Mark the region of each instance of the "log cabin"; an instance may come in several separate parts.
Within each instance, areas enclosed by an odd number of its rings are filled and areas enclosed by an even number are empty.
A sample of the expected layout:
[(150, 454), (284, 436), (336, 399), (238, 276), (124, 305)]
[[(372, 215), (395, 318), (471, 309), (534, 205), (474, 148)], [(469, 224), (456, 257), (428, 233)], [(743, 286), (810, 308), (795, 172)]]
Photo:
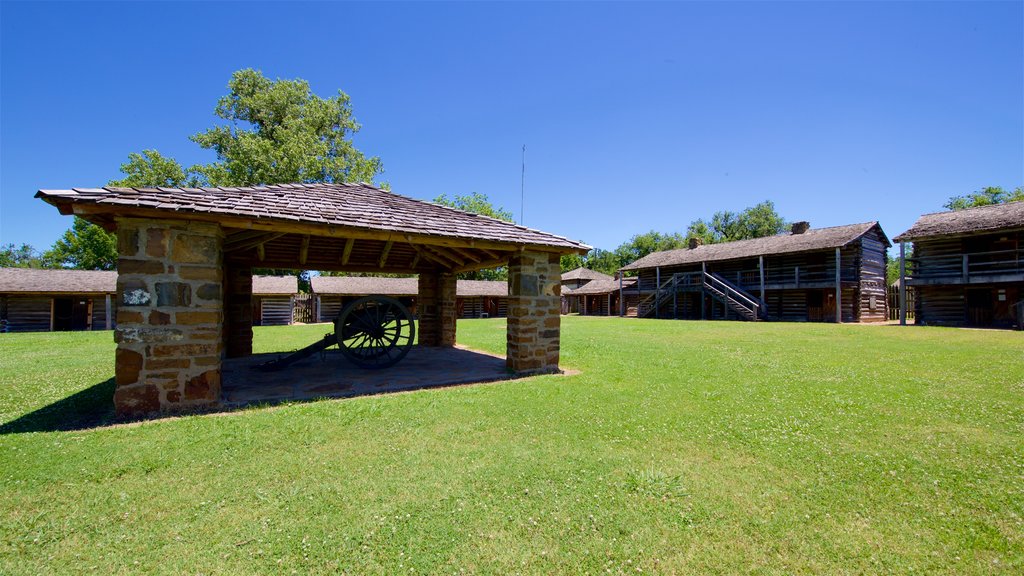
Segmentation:
[[(925, 325), (964, 326), (1024, 329), (1024, 202), (1007, 203), (924, 215), (908, 230), (894, 239), (900, 243), (902, 276), (906, 278), (905, 285), (915, 290), (915, 323)], [(904, 294), (900, 322), (906, 324), (907, 300)], [(907, 257), (905, 245), (908, 241), (913, 243), (913, 257)]]
[(7, 332), (102, 330), (115, 328), (116, 300), (113, 296), (116, 292), (117, 272), (111, 271), (67, 270), (57, 269), (0, 268), (0, 331)]
[(273, 276), (253, 275), (253, 315), (254, 325), (268, 326), (275, 325), (287, 325), (293, 323), (295, 300), (295, 296), (298, 292), (298, 279), (294, 276)]
[(637, 278), (624, 278), (621, 283), (618, 279), (610, 277), (606, 279), (592, 280), (577, 288), (569, 289), (562, 294), (569, 301), (574, 312), (581, 315), (604, 316), (635, 315), (638, 302), (638, 296), (633, 288)]
[(582, 300), (580, 295), (569, 296), (571, 291), (582, 287), (593, 281), (600, 281), (609, 282), (613, 280), (613, 277), (603, 273), (582, 267), (578, 267), (570, 271), (563, 273), (561, 282), (562, 290), (562, 314), (581, 313), (581, 306)]
[[(398, 299), (415, 315), (417, 302), (418, 278), (363, 277), (345, 276), (316, 276), (311, 279), (311, 289), (316, 298), (317, 319), (321, 322), (330, 322), (339, 315), (344, 305), (361, 297), (373, 294), (382, 294)], [(458, 318), (506, 317), (508, 313), (508, 281), (460, 280), (456, 284), (456, 309)]]
[(638, 280), (631, 290), (639, 300), (637, 316), (656, 318), (765, 320), (828, 322), (882, 322), (887, 320), (886, 285), (886, 249), (892, 245), (877, 222), (814, 229), (806, 222), (796, 222), (787, 234), (703, 246), (698, 239), (691, 239), (687, 248), (652, 253), (622, 268), (620, 272), (636, 272)]

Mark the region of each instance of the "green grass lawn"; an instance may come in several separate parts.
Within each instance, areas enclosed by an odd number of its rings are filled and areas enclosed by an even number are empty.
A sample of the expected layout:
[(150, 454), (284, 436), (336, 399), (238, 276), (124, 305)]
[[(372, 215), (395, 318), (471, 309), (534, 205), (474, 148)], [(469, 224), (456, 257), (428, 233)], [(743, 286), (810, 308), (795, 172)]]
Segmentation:
[[(563, 321), (563, 366), (581, 371), (574, 376), (547, 376), (491, 384), (290, 405), (93, 428), (109, 416), (114, 347), (110, 333), (1, 335), (0, 346), (0, 574), (157, 572), (170, 574), (297, 573), (846, 573), (1020, 573), (1024, 568), (1024, 337), (1021, 333), (912, 327), (654, 321), (570, 317)], [(257, 328), (256, 351), (290, 350), (323, 336), (324, 326)], [(504, 321), (476, 320), (459, 323), (459, 343), (494, 352), (504, 352)]]

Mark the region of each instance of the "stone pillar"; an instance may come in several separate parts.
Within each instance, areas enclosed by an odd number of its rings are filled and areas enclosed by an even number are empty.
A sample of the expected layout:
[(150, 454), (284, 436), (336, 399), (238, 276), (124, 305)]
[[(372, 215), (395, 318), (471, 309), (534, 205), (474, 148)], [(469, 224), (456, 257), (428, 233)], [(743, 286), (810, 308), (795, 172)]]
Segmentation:
[(560, 259), (557, 254), (530, 252), (521, 252), (511, 258), (509, 264), (509, 285), (510, 291), (509, 314), (507, 322), (507, 366), (511, 371), (522, 374), (558, 372), (560, 337), (560, 292), (561, 284)]
[(228, 262), (225, 266), (224, 279), (224, 309), (225, 314), (224, 331), (224, 345), (226, 357), (231, 358), (248, 356), (252, 355), (253, 334), (252, 275), (252, 267)]
[(428, 272), (419, 274), (419, 282), (417, 308), (419, 318), (418, 343), (422, 346), (454, 347), (456, 339), (456, 288), (457, 282), (455, 274), (439, 272)]
[(218, 224), (185, 221), (123, 218), (117, 220), (119, 253), (117, 288), (118, 308), (115, 334), (116, 350), (114, 405), (118, 415), (128, 416), (160, 411), (175, 411), (215, 405), (220, 401), (223, 316), (222, 230)]

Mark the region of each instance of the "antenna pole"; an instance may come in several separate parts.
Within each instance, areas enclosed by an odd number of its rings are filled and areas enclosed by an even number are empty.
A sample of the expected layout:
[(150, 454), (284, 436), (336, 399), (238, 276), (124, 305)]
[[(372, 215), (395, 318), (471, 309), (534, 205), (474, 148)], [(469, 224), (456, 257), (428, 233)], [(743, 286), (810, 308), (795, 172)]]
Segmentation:
[(525, 200), (525, 161), (526, 145), (524, 144), (522, 148), (522, 164), (521, 187), (521, 203), (520, 224), (524, 225), (525, 220), (524, 216)]

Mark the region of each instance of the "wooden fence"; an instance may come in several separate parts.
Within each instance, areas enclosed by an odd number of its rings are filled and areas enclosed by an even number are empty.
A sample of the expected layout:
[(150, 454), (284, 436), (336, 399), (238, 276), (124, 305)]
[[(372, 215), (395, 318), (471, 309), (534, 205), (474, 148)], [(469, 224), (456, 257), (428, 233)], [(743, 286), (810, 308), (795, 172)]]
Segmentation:
[[(889, 320), (898, 320), (900, 312), (899, 303), (899, 286), (890, 285), (887, 289)], [(915, 291), (912, 287), (908, 287), (906, 292), (907, 304), (907, 321), (914, 319), (915, 299)]]
[(312, 323), (316, 321), (315, 314), (315, 298), (312, 294), (304, 293), (294, 295), (293, 322), (298, 323)]

